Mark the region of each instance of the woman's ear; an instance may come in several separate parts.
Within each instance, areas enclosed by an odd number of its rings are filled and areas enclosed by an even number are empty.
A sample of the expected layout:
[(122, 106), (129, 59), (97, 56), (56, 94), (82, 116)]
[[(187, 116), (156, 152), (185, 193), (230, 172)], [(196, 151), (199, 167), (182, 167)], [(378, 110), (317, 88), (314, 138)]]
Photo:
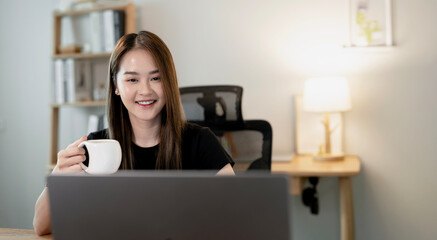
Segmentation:
[(115, 92), (116, 95), (120, 95), (119, 90), (117, 86), (117, 83), (115, 79), (116, 79), (116, 74), (114, 73), (111, 78), (112, 78), (112, 83), (114, 84)]

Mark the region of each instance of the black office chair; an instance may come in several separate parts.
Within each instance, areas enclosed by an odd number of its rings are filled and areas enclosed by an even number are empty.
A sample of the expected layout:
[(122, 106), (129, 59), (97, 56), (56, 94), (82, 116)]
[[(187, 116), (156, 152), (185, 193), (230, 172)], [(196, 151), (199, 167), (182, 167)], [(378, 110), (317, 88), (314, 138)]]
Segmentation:
[(264, 120), (243, 120), (241, 108), (242, 96), (243, 89), (239, 86), (231, 85), (214, 85), (212, 86), (206, 86), (184, 87), (180, 88), (181, 99), (187, 121), (208, 127), (214, 132), (223, 146), (232, 157), (235, 162), (234, 169), (238, 171), (255, 169), (260, 170), (271, 170), (272, 141), (272, 129), (270, 124)]
[(185, 114), (188, 121), (197, 123), (203, 126), (207, 126), (213, 129), (232, 128), (241, 128), (243, 121), (241, 107), (242, 93), (243, 89), (239, 86), (227, 85), (215, 85), (213, 86), (206, 86), (184, 87), (180, 88), (181, 98)]

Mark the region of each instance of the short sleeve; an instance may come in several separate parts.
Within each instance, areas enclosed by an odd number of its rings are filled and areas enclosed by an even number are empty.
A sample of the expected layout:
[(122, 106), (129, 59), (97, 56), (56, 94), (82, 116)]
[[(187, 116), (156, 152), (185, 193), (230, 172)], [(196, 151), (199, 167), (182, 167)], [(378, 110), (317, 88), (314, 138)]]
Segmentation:
[(109, 138), (108, 129), (104, 129), (99, 131), (93, 132), (88, 134), (87, 139), (88, 140), (106, 139), (108, 139)]
[(228, 164), (234, 165), (234, 162), (231, 157), (222, 146), (218, 140), (215, 134), (208, 128), (195, 125), (189, 125), (184, 136), (184, 140), (183, 155), (183, 169), (221, 169)]

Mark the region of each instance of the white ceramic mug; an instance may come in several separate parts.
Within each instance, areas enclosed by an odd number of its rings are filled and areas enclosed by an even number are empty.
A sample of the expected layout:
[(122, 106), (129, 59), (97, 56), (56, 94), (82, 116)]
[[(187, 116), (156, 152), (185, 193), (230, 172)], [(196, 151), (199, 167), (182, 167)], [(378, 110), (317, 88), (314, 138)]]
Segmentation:
[(122, 155), (120, 145), (118, 141), (110, 139), (103, 139), (101, 140), (91, 140), (85, 141), (79, 144), (78, 147), (86, 146), (88, 153), (88, 167), (81, 163), (81, 165), (84, 171), (91, 174), (109, 174), (114, 173), (118, 170), (121, 163), (121, 159)]

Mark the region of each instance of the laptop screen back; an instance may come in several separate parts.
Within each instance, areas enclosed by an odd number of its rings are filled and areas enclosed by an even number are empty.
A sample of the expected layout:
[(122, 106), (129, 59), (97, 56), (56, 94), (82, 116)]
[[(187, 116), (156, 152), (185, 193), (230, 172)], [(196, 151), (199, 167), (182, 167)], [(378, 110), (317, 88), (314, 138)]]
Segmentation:
[(48, 175), (48, 181), (53, 233), (56, 240), (81, 239), (152, 239), (156, 240), (229, 239), (267, 239), (284, 240), (289, 239), (288, 181), (286, 177), (271, 175), (257, 175), (216, 176), (212, 174), (200, 173), (130, 171), (107, 175)]

